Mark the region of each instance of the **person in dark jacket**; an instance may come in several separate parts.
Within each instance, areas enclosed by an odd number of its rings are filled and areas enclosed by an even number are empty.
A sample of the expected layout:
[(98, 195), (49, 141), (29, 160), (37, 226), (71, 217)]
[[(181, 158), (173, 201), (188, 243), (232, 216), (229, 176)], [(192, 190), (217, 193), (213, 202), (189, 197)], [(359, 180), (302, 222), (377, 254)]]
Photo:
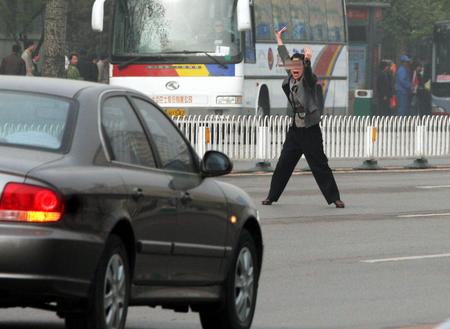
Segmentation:
[(25, 75), (26, 73), (25, 63), (21, 57), (20, 51), (20, 46), (16, 44), (12, 46), (12, 53), (4, 58), (1, 63), (0, 68), (0, 74), (7, 75)]
[(92, 55), (88, 57), (86, 49), (82, 48), (79, 50), (79, 54), (77, 67), (79, 71), (80, 75), (82, 79), (88, 81), (97, 82), (98, 78), (98, 70), (96, 65), (94, 62), (95, 56)]
[(97, 54), (93, 53), (88, 56), (89, 66), (89, 74), (90, 74), (87, 80), (89, 81), (96, 82), (98, 81), (98, 77), (99, 73), (97, 65), (98, 59), (98, 58)]
[(383, 116), (392, 114), (389, 104), (390, 100), (393, 95), (393, 80), (392, 75), (390, 71), (390, 62), (386, 60), (382, 60), (380, 63), (379, 72), (377, 78), (377, 85), (378, 115)]
[(425, 71), (425, 65), (421, 62), (417, 62), (414, 66), (412, 81), (412, 86), (411, 115), (431, 115), (430, 107), (431, 109), (431, 99), (427, 90), (425, 86), (427, 79), (429, 79), (428, 75)]
[(293, 110), (292, 123), (286, 137), (281, 154), (272, 177), (269, 194), (266, 199), (262, 201), (262, 205), (270, 205), (278, 200), (287, 184), (295, 167), (303, 154), (304, 154), (315, 179), (328, 204), (334, 203), (337, 208), (345, 208), (344, 204), (340, 199), (340, 194), (332, 172), (328, 164), (328, 160), (324, 152), (322, 135), (320, 125), (321, 111), (316, 88), (317, 78), (312, 72), (311, 63), (312, 51), (308, 48), (304, 48), (304, 54), (295, 53), (291, 58), (282, 40), (282, 34), (286, 29), (286, 27), (275, 33), (278, 44), (278, 53), (283, 62), (285, 67), (290, 69), (288, 76), (283, 82), (282, 87)]

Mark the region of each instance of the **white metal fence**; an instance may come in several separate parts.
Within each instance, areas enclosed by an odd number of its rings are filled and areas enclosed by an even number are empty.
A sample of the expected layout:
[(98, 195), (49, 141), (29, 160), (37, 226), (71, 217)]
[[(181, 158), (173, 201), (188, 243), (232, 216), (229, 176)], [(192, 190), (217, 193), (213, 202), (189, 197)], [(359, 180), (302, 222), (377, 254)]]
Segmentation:
[[(323, 116), (321, 123), (325, 152), (329, 158), (394, 158), (450, 156), (450, 116), (371, 117), (343, 116)], [(200, 155), (209, 150), (216, 150), (226, 153), (232, 160), (271, 160), (279, 157), (286, 134), (290, 124), (290, 118), (286, 116), (257, 117), (253, 116), (191, 116), (173, 118), (175, 122), (187, 137)]]

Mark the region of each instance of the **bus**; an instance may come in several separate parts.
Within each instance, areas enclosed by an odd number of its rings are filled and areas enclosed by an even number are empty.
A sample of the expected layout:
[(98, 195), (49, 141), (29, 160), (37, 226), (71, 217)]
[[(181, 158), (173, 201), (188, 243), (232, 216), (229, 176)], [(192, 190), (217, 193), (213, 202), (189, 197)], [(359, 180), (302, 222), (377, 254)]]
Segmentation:
[[(348, 58), (345, 0), (195, 0), (116, 0), (112, 25), (110, 84), (124, 86), (139, 90), (153, 99), (170, 115), (205, 115), (209, 114), (252, 115), (287, 114), (287, 100), (281, 89), (281, 82), (287, 76), (277, 52), (274, 32), (287, 24), (288, 32), (283, 34), (287, 48), (292, 53), (300, 51), (307, 46), (313, 49), (313, 70), (318, 76), (323, 86), (326, 113), (346, 114), (348, 101)], [(95, 0), (92, 13), (92, 28), (100, 32), (103, 28), (103, 0)]]
[(432, 105), (432, 114), (450, 114), (450, 20), (435, 22), (433, 35), (432, 62), (431, 89)]

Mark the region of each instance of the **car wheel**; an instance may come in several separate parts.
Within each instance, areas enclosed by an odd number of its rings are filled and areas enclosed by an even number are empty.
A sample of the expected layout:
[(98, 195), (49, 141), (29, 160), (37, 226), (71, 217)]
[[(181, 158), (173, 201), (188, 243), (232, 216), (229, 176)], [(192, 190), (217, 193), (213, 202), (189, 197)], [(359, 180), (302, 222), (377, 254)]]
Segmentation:
[(227, 276), (225, 284), (225, 300), (220, 306), (212, 307), (200, 311), (200, 318), (203, 329), (248, 329), (251, 325), (255, 309), (258, 284), (259, 269), (255, 243), (248, 231), (244, 230), (240, 237), (238, 247), (233, 260), (233, 265)]
[(129, 265), (127, 252), (123, 243), (119, 237), (112, 235), (108, 239), (97, 269), (92, 289), (91, 299), (88, 303), (90, 309), (85, 313), (71, 315), (65, 318), (66, 329), (122, 329), (125, 327), (130, 291)]

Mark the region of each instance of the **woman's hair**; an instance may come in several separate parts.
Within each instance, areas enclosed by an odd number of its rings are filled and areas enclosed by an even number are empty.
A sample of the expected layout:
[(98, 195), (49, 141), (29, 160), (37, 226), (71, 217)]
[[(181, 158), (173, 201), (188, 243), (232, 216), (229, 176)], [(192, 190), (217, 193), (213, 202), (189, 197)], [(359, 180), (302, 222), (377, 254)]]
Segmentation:
[(24, 43), (24, 49), (27, 49), (33, 45), (34, 45), (34, 41), (30, 40), (26, 40)]
[(298, 59), (300, 59), (302, 62), (304, 59), (304, 54), (299, 53), (295, 53), (291, 56), (291, 60)]

